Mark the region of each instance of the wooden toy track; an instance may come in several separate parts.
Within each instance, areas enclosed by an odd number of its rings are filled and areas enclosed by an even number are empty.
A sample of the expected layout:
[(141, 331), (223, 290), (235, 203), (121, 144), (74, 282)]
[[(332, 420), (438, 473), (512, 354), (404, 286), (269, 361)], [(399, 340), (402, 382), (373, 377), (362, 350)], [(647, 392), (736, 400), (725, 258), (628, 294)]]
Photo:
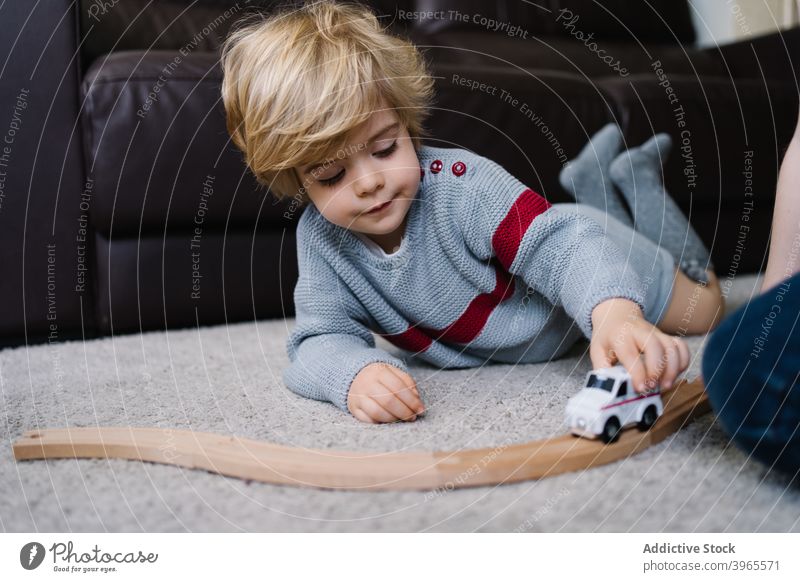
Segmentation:
[(29, 430), (12, 445), (16, 461), (55, 458), (124, 458), (201, 469), (228, 476), (277, 484), (339, 489), (387, 490), (452, 488), (499, 484), (540, 478), (590, 468), (623, 459), (661, 441), (710, 408), (701, 381), (683, 382), (662, 393), (664, 413), (649, 431), (625, 430), (613, 445), (567, 435), (545, 440), (473, 450), (399, 453), (359, 452), (298, 448), (211, 433), (155, 428), (105, 427)]

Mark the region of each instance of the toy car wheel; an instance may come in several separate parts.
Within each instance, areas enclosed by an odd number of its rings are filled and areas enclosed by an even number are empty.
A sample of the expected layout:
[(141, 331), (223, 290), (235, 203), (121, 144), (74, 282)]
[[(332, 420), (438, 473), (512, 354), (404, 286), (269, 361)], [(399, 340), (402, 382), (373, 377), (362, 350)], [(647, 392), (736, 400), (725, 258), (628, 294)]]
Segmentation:
[(621, 427), (620, 422), (617, 418), (613, 416), (607, 420), (604, 426), (603, 431), (601, 434), (601, 438), (604, 443), (611, 443), (616, 441), (619, 436)]
[(655, 405), (651, 405), (646, 408), (638, 425), (639, 430), (644, 431), (648, 430), (654, 424), (657, 419), (657, 411)]

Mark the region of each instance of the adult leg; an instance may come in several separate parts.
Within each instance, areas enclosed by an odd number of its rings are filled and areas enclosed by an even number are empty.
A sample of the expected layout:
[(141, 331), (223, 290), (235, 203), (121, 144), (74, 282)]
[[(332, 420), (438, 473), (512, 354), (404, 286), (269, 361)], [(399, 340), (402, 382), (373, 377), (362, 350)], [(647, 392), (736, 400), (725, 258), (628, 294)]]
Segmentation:
[(800, 199), (800, 120), (798, 120), (795, 133), (782, 163), (778, 181), (772, 227), (772, 237), (770, 246), (768, 263), (762, 284), (762, 291), (769, 289), (788, 277), (800, 270)]
[(761, 295), (726, 318), (712, 335), (703, 356), (702, 371), (710, 401), (723, 428), (738, 446), (757, 459), (792, 476), (796, 476), (800, 470), (800, 347), (800, 273)]

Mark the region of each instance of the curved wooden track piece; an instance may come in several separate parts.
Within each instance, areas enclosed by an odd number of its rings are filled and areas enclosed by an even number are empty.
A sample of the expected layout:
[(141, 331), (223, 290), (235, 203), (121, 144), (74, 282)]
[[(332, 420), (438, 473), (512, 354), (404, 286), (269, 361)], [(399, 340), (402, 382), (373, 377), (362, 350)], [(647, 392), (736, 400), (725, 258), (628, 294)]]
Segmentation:
[(279, 484), (339, 489), (360, 489), (373, 490), (453, 488), (496, 484), (541, 478), (601, 465), (625, 458), (661, 441), (710, 408), (701, 381), (684, 382), (662, 393), (664, 413), (648, 432), (640, 432), (636, 428), (624, 431), (617, 442), (609, 445), (569, 435), (538, 441), (472, 450), (400, 453), (376, 453), (296, 448), (218, 434), (158, 428), (102, 427), (55, 429), (28, 431), (12, 445), (16, 461), (55, 458), (121, 458), (203, 469), (228, 476)]

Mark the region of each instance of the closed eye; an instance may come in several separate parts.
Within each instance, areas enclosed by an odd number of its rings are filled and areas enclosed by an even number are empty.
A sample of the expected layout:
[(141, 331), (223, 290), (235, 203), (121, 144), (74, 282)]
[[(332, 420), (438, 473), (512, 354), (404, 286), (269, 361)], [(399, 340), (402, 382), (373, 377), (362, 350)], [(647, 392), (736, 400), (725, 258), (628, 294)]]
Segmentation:
[[(374, 153), (374, 155), (379, 158), (384, 159), (390, 157), (396, 150), (398, 146), (397, 139), (390, 146), (383, 150)], [(331, 187), (340, 181), (344, 175), (345, 171), (343, 168), (339, 173), (332, 177), (327, 179), (319, 180), (319, 183), (327, 187)]]
[(318, 180), (318, 182), (324, 186), (332, 186), (342, 179), (344, 175), (344, 168), (342, 168), (336, 176), (332, 176), (323, 180)]
[(375, 153), (376, 156), (380, 158), (385, 158), (391, 156), (397, 148), (397, 141), (395, 140), (390, 146), (385, 149)]

